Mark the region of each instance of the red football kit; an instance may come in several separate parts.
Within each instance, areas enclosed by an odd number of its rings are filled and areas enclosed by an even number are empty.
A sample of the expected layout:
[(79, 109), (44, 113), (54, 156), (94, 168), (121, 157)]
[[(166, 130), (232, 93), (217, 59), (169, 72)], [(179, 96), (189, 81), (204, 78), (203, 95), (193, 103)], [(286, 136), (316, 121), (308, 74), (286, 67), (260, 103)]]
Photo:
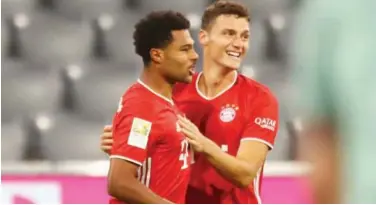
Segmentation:
[[(193, 78), (193, 82), (189, 84), (177, 84), (174, 90), (174, 100), (180, 111), (197, 126), (204, 135), (212, 140), (226, 152), (233, 156), (236, 156), (241, 141), (252, 140), (262, 142), (272, 150), (278, 126), (278, 104), (276, 99), (268, 88), (257, 82), (239, 74), (228, 88), (213, 98), (207, 98), (198, 90), (197, 85), (201, 74), (196, 74)], [(260, 189), (262, 178), (262, 168), (252, 184), (247, 188), (238, 188), (219, 174), (216, 170), (206, 159), (203, 155), (196, 153), (195, 154), (190, 177), (190, 183), (187, 192), (186, 203), (234, 203), (261, 203), (260, 194)]]
[[(119, 108), (113, 119), (113, 135), (114, 143), (111, 152), (110, 158), (117, 158), (125, 160), (135, 164), (139, 166), (137, 175), (140, 182), (146, 186), (156, 194), (174, 203), (185, 203), (187, 187), (189, 182), (191, 160), (191, 153), (188, 143), (180, 129), (177, 116), (179, 113), (176, 107), (172, 101), (156, 93), (138, 79), (138, 82), (131, 86), (122, 97), (119, 103)], [(109, 203), (126, 203), (113, 198)]]

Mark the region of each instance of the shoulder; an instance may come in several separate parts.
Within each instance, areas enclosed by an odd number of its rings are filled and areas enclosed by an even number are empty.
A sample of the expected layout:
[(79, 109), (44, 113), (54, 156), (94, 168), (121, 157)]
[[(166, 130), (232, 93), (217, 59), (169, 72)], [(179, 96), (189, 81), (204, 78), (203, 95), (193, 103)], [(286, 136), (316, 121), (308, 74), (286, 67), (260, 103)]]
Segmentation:
[(278, 102), (276, 97), (270, 89), (265, 85), (241, 74), (239, 74), (238, 79), (239, 86), (242, 92), (241, 92), (244, 97), (245, 100), (250, 101), (257, 102), (263, 104), (273, 104), (278, 105)]
[(141, 85), (137, 83), (134, 83), (133, 85), (128, 88), (122, 96), (119, 102), (119, 107), (117, 111), (119, 113), (121, 113), (121, 115), (134, 115), (139, 116), (137, 115), (146, 116), (152, 116), (158, 113), (158, 103), (155, 103), (155, 101), (150, 99), (155, 97), (153, 94), (148, 91)]

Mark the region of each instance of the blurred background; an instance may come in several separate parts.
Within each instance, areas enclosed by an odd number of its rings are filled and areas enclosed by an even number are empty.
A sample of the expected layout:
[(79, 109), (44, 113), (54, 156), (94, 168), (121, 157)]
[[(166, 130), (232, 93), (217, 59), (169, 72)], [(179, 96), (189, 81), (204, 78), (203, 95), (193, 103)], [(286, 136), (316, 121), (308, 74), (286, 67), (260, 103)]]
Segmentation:
[[(56, 202), (50, 197), (55, 196), (52, 192), (46, 195), (28, 194), (32, 189), (35, 193), (43, 182), (31, 180), (27, 177), (43, 174), (56, 177), (65, 176), (105, 176), (107, 168), (107, 156), (99, 150), (99, 137), (105, 124), (110, 124), (121, 95), (137, 78), (142, 68), (142, 61), (134, 52), (132, 35), (134, 24), (151, 10), (172, 9), (184, 13), (191, 20), (193, 37), (197, 38), (201, 16), (206, 6), (214, 1), (210, 0), (1, 0), (1, 55), (2, 59), (1, 78), (1, 104), (1, 141), (2, 179), (9, 182), (7, 192), (11, 200), (27, 200)], [(302, 166), (295, 164), (297, 139), (296, 132), (302, 127), (294, 118), (294, 111), (285, 103), (292, 89), (288, 82), (289, 72), (289, 52), (291, 32), (294, 28), (294, 16), (298, 8), (298, 0), (237, 0), (249, 7), (252, 17), (250, 50), (240, 72), (268, 86), (278, 98), (280, 103), (280, 125), (275, 148), (269, 155), (266, 176), (296, 176), (304, 172)], [(95, 203), (99, 201), (67, 198), (59, 192), (57, 199), (65, 203)], [(66, 189), (62, 178), (49, 178), (47, 181), (58, 182), (59, 189)], [(13, 187), (12, 182), (23, 179), (33, 185), (17, 186)], [(296, 198), (284, 199), (288, 203), (301, 202), (301, 195)], [(273, 184), (275, 189), (285, 187), (285, 184)], [(13, 193), (23, 193), (21, 198), (15, 197)], [(200, 45), (196, 44), (196, 50), (201, 53)], [(73, 182), (85, 186), (85, 181)], [(101, 187), (103, 196), (106, 187)], [(274, 199), (275, 204), (283, 201)], [(273, 202), (273, 198), (266, 201)]]

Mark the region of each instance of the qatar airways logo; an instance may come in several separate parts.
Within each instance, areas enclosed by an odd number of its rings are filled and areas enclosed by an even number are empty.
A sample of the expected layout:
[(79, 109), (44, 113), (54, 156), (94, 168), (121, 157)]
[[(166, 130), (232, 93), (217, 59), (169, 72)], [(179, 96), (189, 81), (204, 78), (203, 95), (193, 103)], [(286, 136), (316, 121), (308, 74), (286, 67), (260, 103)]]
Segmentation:
[(261, 127), (262, 128), (267, 129), (273, 131), (275, 130), (276, 125), (276, 121), (269, 118), (264, 118), (258, 117), (255, 119), (255, 123)]

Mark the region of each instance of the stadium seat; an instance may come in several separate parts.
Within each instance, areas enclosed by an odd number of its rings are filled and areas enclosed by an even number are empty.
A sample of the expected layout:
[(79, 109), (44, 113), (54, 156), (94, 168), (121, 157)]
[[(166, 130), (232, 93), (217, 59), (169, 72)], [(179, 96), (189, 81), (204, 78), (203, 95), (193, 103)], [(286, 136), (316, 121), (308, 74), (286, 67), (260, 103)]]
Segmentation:
[(95, 160), (106, 159), (106, 155), (99, 150), (99, 137), (105, 124), (81, 119), (74, 114), (58, 113), (50, 114), (44, 113), (34, 117), (34, 123), (38, 132), (36, 132), (37, 137), (41, 139), (41, 148), (42, 148), (47, 160), (55, 161), (76, 160)]
[(256, 17), (260, 18), (264, 18), (268, 16), (272, 13), (277, 13), (286, 10), (290, 8), (293, 0), (261, 0), (263, 1), (257, 0), (236, 0), (246, 6), (249, 10), (251, 12), (252, 18)]
[(54, 110), (58, 109), (62, 85), (61, 85), (58, 73), (45, 67), (33, 64), (14, 61), (6, 61), (3, 63), (2, 74), (2, 122), (8, 122), (15, 118), (31, 115), (36, 112), (43, 110)]
[(4, 161), (19, 161), (23, 159), (23, 155), (25, 147), (27, 141), (24, 128), (20, 122), (18, 121), (12, 121), (6, 123), (2, 122), (1, 127), (1, 139), (2, 143), (1, 148), (1, 160)]
[(77, 20), (91, 20), (103, 14), (113, 14), (122, 13), (122, 11), (124, 4), (123, 0), (67, 0), (69, 1), (60, 0), (55, 3), (57, 12), (63, 16), (70, 19)]
[[(120, 65), (108, 63), (99, 63), (91, 64), (89, 63), (85, 65), (69, 65), (65, 71), (65, 97), (64, 101), (67, 109), (79, 114), (86, 119), (89, 119), (99, 121), (103, 123), (107, 122), (108, 123), (112, 121), (113, 114), (116, 110), (119, 100), (122, 95), (130, 85), (136, 81), (139, 71), (143, 67), (131, 64), (120, 64)], [(69, 102), (70, 99), (73, 102)]]
[(23, 14), (15, 14), (9, 24), (9, 29), (13, 29), (13, 33), (9, 38), (14, 38), (10, 40), (19, 50), (20, 57), (34, 62), (43, 62), (57, 64), (61, 64), (74, 61), (79, 61), (88, 57), (90, 53), (92, 40), (92, 31), (88, 23), (82, 23), (71, 21), (45, 14), (37, 14), (30, 16)]
[(1, 6), (2, 18), (11, 15), (18, 13), (21, 13), (30, 14), (35, 12), (37, 8), (38, 2), (38, 0), (2, 0), (1, 2)]
[(8, 46), (9, 38), (10, 34), (9, 36), (9, 30), (7, 25), (6, 27), (6, 23), (4, 20), (1, 25), (1, 48), (2, 52), (1, 53), (2, 58), (6, 56), (8, 53)]
[(291, 142), (291, 138), (289, 137), (287, 120), (280, 117), (280, 123), (278, 132), (275, 141), (275, 145), (273, 149), (268, 156), (268, 160), (282, 161), (291, 160)]
[(154, 10), (166, 10), (170, 9), (172, 10), (181, 12), (185, 14), (194, 13), (202, 13), (207, 5), (209, 1), (202, 0), (196, 1), (198, 0), (192, 1), (181, 1), (161, 0), (156, 0), (158, 1), (152, 0), (142, 0), (142, 8), (145, 14), (146, 13), (147, 13)]
[(94, 32), (95, 38), (94, 45), (94, 51), (93, 53), (96, 58), (105, 59), (109, 59), (116, 62), (132, 62), (136, 59), (141, 59), (136, 55), (133, 43), (133, 39), (134, 25), (140, 19), (135, 16), (113, 16), (105, 14), (100, 16), (92, 22), (92, 28)]

